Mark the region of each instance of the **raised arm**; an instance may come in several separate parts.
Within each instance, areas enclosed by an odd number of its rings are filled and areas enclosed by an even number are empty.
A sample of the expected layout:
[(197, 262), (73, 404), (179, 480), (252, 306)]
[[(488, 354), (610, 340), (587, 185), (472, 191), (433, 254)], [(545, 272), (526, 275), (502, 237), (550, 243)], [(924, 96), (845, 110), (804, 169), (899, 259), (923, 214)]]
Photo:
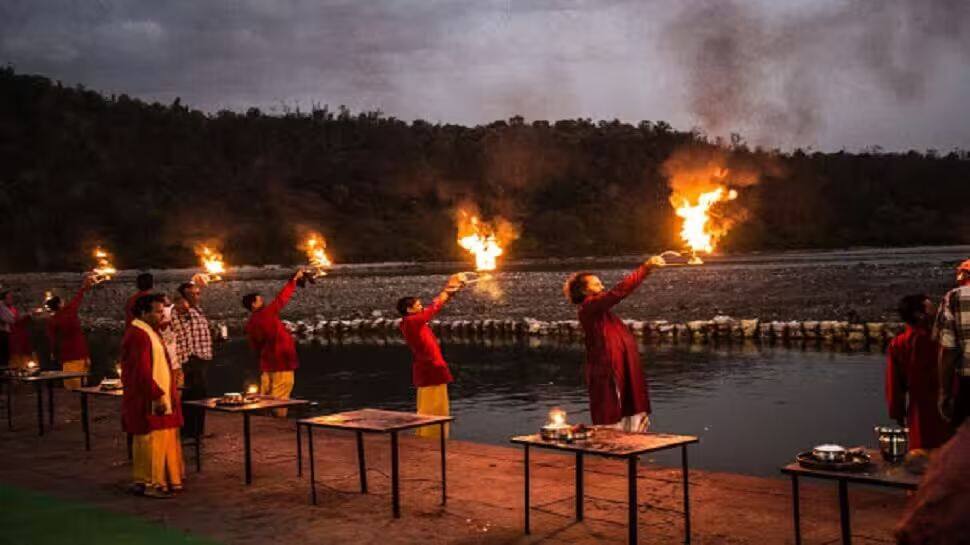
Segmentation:
[(611, 308), (620, 302), (632, 293), (656, 267), (660, 267), (664, 265), (664, 260), (656, 255), (640, 265), (637, 269), (630, 273), (617, 284), (612, 289), (593, 298), (586, 305), (593, 310), (605, 311)]
[(464, 280), (461, 274), (455, 274), (450, 277), (442, 290), (433, 300), (431, 304), (419, 313), (410, 318), (424, 322), (431, 321), (442, 309), (443, 307), (452, 297), (456, 293), (464, 286)]
[(303, 270), (301, 269), (291, 277), (281, 290), (269, 305), (267, 305), (267, 310), (274, 313), (279, 313), (288, 303), (292, 297), (297, 286), (297, 282), (303, 275)]
[(93, 277), (89, 276), (86, 276), (80, 288), (76, 294), (68, 303), (65, 307), (65, 309), (72, 313), (76, 313), (83, 301), (84, 296), (86, 292), (93, 284)]

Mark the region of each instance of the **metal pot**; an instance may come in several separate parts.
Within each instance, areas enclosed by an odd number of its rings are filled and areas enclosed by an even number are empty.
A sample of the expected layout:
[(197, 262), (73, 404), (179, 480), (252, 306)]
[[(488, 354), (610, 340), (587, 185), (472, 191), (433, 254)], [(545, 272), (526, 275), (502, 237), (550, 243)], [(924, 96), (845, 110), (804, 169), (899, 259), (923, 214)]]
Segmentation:
[(818, 460), (823, 462), (838, 463), (845, 462), (848, 456), (847, 449), (839, 445), (829, 444), (824, 444), (815, 447), (812, 452), (813, 456)]
[(885, 461), (895, 463), (903, 460), (908, 451), (908, 428), (886, 427), (879, 426), (874, 428), (879, 445), (880, 451)]

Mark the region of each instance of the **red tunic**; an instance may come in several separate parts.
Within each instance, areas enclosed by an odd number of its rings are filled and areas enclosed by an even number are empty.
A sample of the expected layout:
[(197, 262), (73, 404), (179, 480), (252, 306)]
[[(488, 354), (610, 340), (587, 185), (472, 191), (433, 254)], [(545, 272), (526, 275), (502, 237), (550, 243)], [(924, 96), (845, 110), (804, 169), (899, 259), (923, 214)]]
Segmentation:
[(89, 359), (89, 351), (78, 315), (78, 310), (83, 298), (86, 288), (82, 287), (71, 301), (52, 315), (47, 324), (47, 331), (52, 349), (62, 363), (68, 361)]
[(252, 349), (259, 355), (261, 372), (270, 372), (289, 371), (298, 368), (298, 362), (295, 344), (292, 336), (282, 322), (279, 315), (294, 293), (296, 286), (296, 281), (291, 279), (283, 288), (271, 303), (253, 312), (246, 325), (245, 330)]
[[(168, 393), (172, 414), (157, 416), (152, 413), (152, 401), (160, 399), (165, 393), (153, 379), (152, 368), (152, 347), (150, 337), (143, 331), (135, 327), (128, 327), (123, 338), (121, 358), (122, 364), (123, 395), (122, 402), (122, 425), (125, 432), (134, 435), (142, 435), (154, 430), (180, 427), (183, 422), (178, 392), (173, 379)], [(166, 359), (166, 363), (171, 373), (170, 362)]]
[(15, 321), (11, 328), (9, 339), (9, 352), (11, 356), (17, 356), (34, 357), (34, 352), (31, 337), (31, 329), (30, 331), (31, 318), (29, 314), (21, 314), (15, 307), (9, 307), (14, 316)]
[(887, 352), (886, 381), (886, 393), (890, 417), (897, 420), (904, 419), (909, 429), (909, 449), (930, 449), (939, 447), (951, 437), (953, 429), (940, 415), (937, 406), (939, 375), (937, 361), (940, 347), (927, 329), (906, 326), (905, 331), (890, 342)]
[(151, 294), (152, 290), (139, 290), (126, 301), (125, 308), (125, 327), (127, 328), (131, 323), (134, 318), (133, 312), (135, 303), (140, 297)]
[(451, 383), (453, 379), (448, 366), (443, 357), (437, 339), (428, 324), (442, 308), (445, 302), (443, 298), (436, 298), (431, 305), (419, 312), (402, 318), (400, 328), (407, 344), (413, 354), (412, 374), (413, 386), (418, 387), (425, 387)]
[(622, 322), (610, 309), (621, 301), (636, 289), (650, 272), (650, 266), (642, 265), (609, 291), (587, 297), (579, 306), (579, 320), (584, 330), (586, 347), (586, 364), (585, 369), (590, 401), (592, 424), (607, 425), (618, 423), (622, 417), (651, 411), (647, 383), (640, 360), (636, 339)]

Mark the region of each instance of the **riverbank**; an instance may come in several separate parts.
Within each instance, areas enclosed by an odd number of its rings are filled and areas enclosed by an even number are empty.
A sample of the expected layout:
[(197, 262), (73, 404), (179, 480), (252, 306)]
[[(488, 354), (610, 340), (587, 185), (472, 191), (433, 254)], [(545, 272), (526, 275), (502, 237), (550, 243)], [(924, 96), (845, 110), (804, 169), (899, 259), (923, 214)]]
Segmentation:
[[(39, 438), (34, 428), (35, 401), (29, 389), (15, 397), (17, 431), (0, 431), (0, 482), (126, 514), (226, 544), (255, 545), (276, 542), (379, 543), (383, 545), (410, 543), (512, 544), (539, 543), (625, 543), (626, 531), (626, 468), (615, 462), (591, 458), (586, 463), (586, 521), (573, 522), (573, 457), (538, 452), (532, 456), (533, 535), (522, 535), (522, 452), (516, 448), (452, 441), (448, 444), (449, 504), (440, 507), (437, 442), (404, 437), (401, 444), (403, 517), (397, 521), (390, 516), (388, 438), (370, 435), (366, 440), (370, 494), (357, 493), (356, 453), (352, 434), (315, 432), (319, 506), (309, 505), (307, 476), (296, 477), (294, 422), (258, 417), (253, 419), (254, 483), (248, 487), (242, 483), (241, 418), (231, 415), (210, 414), (207, 421), (214, 436), (206, 441), (202, 474), (188, 464), (187, 492), (168, 502), (130, 497), (124, 490), (130, 471), (119, 426), (116, 400), (92, 399), (93, 451), (84, 452), (76, 395), (57, 389), (58, 410), (54, 432)], [(691, 506), (694, 544), (792, 543), (789, 481), (693, 470), (691, 474)], [(676, 543), (682, 539), (680, 470), (645, 464), (638, 477), (641, 543)], [(856, 543), (892, 543), (892, 529), (906, 501), (902, 494), (852, 488), (853, 528)], [(801, 495), (804, 542), (835, 542), (839, 536), (835, 487), (806, 482)]]
[[(678, 321), (709, 320), (718, 315), (767, 321), (818, 321), (887, 322), (898, 321), (895, 310), (899, 297), (912, 293), (926, 293), (937, 299), (953, 284), (953, 266), (970, 255), (970, 247), (960, 247), (767, 254), (713, 258), (700, 267), (670, 267), (653, 274), (619, 309), (625, 319)], [(616, 282), (637, 263), (633, 257), (509, 262), (486, 288), (471, 287), (447, 307), (440, 318), (451, 320), (515, 320), (529, 318), (548, 321), (575, 320), (575, 308), (564, 299), (560, 287), (570, 271), (591, 270), (601, 274), (606, 284)], [(442, 288), (448, 273), (459, 270), (466, 264), (390, 264), (342, 266), (316, 284), (298, 291), (284, 313), (284, 318), (322, 320), (396, 318), (395, 301), (406, 294), (430, 298)], [(227, 322), (236, 330), (247, 315), (239, 302), (244, 294), (257, 291), (269, 297), (278, 291), (290, 271), (277, 267), (253, 268), (230, 269), (225, 281), (210, 285), (203, 293), (203, 306), (211, 319)], [(80, 312), (88, 328), (118, 328), (124, 303), (133, 291), (133, 270), (91, 291)], [(78, 273), (0, 275), (0, 281), (27, 308), (39, 307), (47, 290), (70, 297), (81, 280)], [(194, 270), (155, 271), (161, 291), (173, 292), (178, 284), (189, 279)]]

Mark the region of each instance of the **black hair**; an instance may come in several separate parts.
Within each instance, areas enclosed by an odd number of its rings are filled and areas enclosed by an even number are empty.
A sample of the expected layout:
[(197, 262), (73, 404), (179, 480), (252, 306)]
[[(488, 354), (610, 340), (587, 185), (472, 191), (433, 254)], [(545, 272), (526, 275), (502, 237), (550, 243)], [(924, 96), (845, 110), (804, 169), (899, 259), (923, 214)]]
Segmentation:
[(146, 291), (150, 290), (154, 288), (154, 278), (152, 274), (147, 272), (145, 273), (140, 273), (136, 278), (136, 287), (141, 291)]
[(256, 292), (245, 294), (242, 299), (242, 304), (244, 308), (248, 311), (252, 311), (252, 306), (255, 302), (256, 298), (260, 296), (260, 294)]
[(903, 297), (898, 304), (898, 311), (901, 318), (904, 322), (912, 326), (918, 325), (925, 316), (925, 301), (930, 298), (924, 294), (915, 294)]
[(162, 301), (158, 295), (151, 294), (139, 297), (135, 302), (133, 309), (133, 314), (136, 318), (140, 318), (151, 311), (153, 304)]
[(62, 302), (61, 298), (55, 295), (50, 298), (46, 301), (45, 300), (45, 305), (50, 312), (55, 312), (61, 308)]
[(186, 282), (179, 285), (177, 289), (178, 292), (183, 298), (187, 299), (186, 295), (186, 291), (195, 285), (191, 282)]
[(10, 290), (7, 290), (0, 292), (0, 300), (6, 299), (7, 295), (8, 295), (12, 292)]
[(564, 284), (563, 289), (564, 294), (570, 302), (577, 305), (583, 302), (586, 298), (585, 289), (586, 279), (594, 275), (589, 272), (578, 272), (571, 275)]
[(410, 306), (411, 308), (418, 299), (416, 297), (409, 296), (400, 298), (397, 302), (396, 308), (402, 316), (407, 316), (409, 313)]

